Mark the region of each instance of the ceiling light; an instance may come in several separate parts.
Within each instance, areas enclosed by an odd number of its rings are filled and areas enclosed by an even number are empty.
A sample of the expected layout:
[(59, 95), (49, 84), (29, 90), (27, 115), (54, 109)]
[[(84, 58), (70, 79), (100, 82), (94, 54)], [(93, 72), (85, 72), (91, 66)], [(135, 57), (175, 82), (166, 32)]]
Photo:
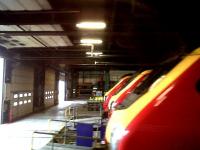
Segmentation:
[(101, 29), (105, 29), (106, 28), (106, 24), (103, 22), (83, 22), (76, 24), (76, 28), (77, 27), (81, 29), (87, 29), (96, 30), (97, 28), (97, 30)]
[(86, 52), (87, 55), (91, 55), (98, 56), (104, 54), (101, 52)]
[(94, 44), (90, 44), (86, 43), (88, 44), (81, 44), (79, 45), (86, 46), (92, 46)]
[(80, 43), (81, 42), (83, 44), (101, 44), (102, 42), (102, 40), (98, 39), (81, 39)]

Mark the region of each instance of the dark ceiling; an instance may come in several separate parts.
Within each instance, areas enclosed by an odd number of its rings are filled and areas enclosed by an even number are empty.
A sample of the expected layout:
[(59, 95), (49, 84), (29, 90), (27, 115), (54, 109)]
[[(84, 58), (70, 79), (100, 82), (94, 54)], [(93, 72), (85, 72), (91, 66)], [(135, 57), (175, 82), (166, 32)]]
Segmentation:
[[(65, 31), (1, 31), (1, 34), (14, 36), (31, 35), (43, 35), (47, 36), (54, 35), (58, 36), (59, 35), (68, 36), (73, 45), (74, 46), (60, 47), (44, 47), (40, 48), (32, 47), (27, 48), (23, 47), (19, 47), (8, 49), (1, 49), (5, 56), (14, 59), (30, 62), (37, 62), (44, 61), (50, 64), (62, 64), (71, 65), (75, 67), (88, 68), (92, 66), (101, 66), (120, 68), (130, 68), (135, 66), (140, 67), (157, 65), (170, 59), (178, 55), (184, 55), (200, 45), (200, 25), (199, 21), (200, 15), (197, 2), (193, 0), (188, 1), (174, 0), (96, 0), (48, 0), (52, 8), (51, 10), (31, 11), (0, 11), (0, 25), (30, 25), (53, 24), (60, 24)], [(85, 53), (89, 47), (80, 46), (80, 39), (83, 37), (89, 37), (102, 38), (103, 44), (95, 47), (95, 49), (103, 52), (102, 57), (87, 57)], [(79, 22), (84, 20), (101, 21), (105, 21), (107, 25), (106, 29), (102, 31), (90, 31), (77, 29), (75, 25)], [(98, 64), (94, 64), (95, 60)]]

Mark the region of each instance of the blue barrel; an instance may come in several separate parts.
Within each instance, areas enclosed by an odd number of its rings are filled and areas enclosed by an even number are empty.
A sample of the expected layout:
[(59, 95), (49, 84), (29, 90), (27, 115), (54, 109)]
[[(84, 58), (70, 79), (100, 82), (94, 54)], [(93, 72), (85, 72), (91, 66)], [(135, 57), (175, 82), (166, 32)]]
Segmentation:
[[(77, 128), (77, 134), (76, 145), (81, 146), (92, 147), (93, 143), (93, 138), (92, 140), (93, 136), (93, 125), (91, 124), (81, 123), (77, 123), (76, 130)], [(85, 138), (78, 137), (80, 136), (87, 137)], [(89, 139), (85, 139), (87, 138), (88, 138)]]

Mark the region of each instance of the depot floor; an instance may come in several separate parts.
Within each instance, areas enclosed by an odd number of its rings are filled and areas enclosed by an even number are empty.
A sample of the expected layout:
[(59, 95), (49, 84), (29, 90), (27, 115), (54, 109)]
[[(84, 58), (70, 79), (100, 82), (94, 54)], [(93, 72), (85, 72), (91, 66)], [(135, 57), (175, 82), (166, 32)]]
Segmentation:
[[(49, 119), (61, 119), (65, 118), (64, 113), (65, 109), (69, 106), (85, 106), (87, 102), (85, 101), (87, 100), (74, 100), (72, 101), (65, 101), (58, 105), (39, 113), (35, 114), (32, 115), (20, 120), (13, 123), (11, 123), (0, 125), (0, 149), (3, 150), (24, 150), (39, 149), (48, 143), (52, 136), (46, 135), (36, 135), (32, 133), (35, 131), (58, 131), (62, 129), (65, 124), (66, 123), (54, 121), (49, 121)], [(86, 114), (82, 113), (80, 115), (84, 115), (89, 118), (93, 120), (92, 121), (98, 120), (100, 115), (98, 111), (93, 111)], [(31, 137), (35, 137), (34, 139)]]

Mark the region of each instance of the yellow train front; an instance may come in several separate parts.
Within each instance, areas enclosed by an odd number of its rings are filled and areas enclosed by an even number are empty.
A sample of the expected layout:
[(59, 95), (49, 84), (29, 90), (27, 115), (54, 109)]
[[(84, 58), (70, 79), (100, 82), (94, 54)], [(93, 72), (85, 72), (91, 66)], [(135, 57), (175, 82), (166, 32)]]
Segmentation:
[[(169, 71), (166, 75), (163, 80), (149, 91), (146, 88), (140, 86), (131, 93), (125, 101), (118, 107), (116, 109), (109, 120), (106, 131), (106, 140), (109, 145), (110, 149), (129, 150), (129, 149), (136, 150), (185, 150), (200, 149), (200, 77), (200, 48), (183, 58), (171, 71)], [(151, 79), (156, 81), (156, 76), (155, 79)]]

